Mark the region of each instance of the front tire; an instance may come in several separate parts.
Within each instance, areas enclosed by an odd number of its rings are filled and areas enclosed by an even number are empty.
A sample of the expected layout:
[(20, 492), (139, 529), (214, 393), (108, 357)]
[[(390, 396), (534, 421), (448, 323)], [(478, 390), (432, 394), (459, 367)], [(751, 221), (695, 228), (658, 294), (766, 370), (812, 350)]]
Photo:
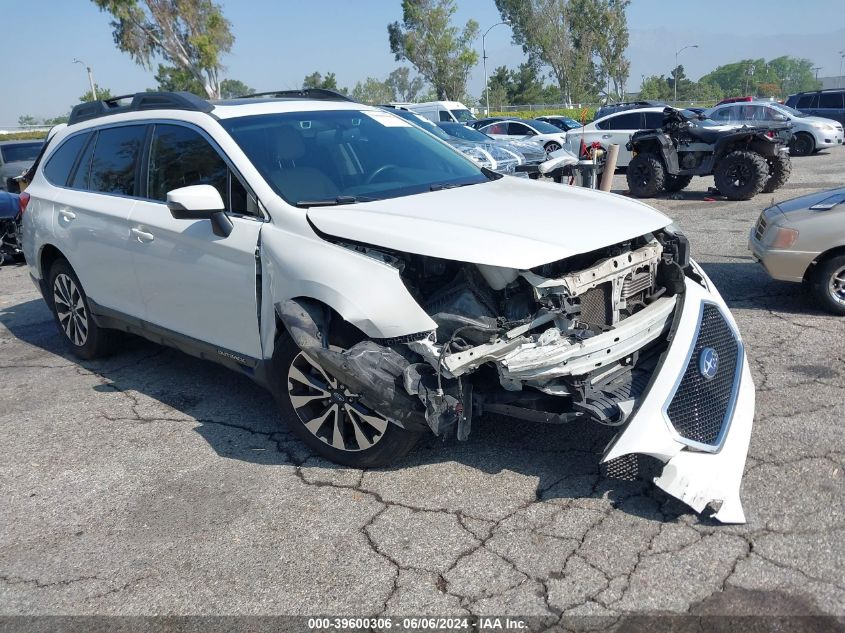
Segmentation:
[(91, 313), (87, 297), (81, 283), (69, 263), (63, 259), (58, 259), (50, 269), (48, 301), (62, 339), (74, 355), (82, 359), (89, 360), (109, 355), (114, 351), (119, 336), (118, 332), (99, 327), (95, 322)]
[(630, 162), (627, 168), (626, 175), (629, 190), (636, 198), (650, 198), (662, 191), (666, 185), (666, 171), (661, 160), (652, 154), (637, 154)]
[(545, 144), (545, 150), (547, 154), (551, 154), (551, 153), (559, 150), (563, 147), (558, 143), (553, 141)]
[(780, 152), (776, 157), (767, 159), (769, 170), (769, 177), (765, 185), (762, 190), (763, 193), (771, 193), (782, 187), (790, 178), (792, 167), (790, 157)]
[(717, 189), (730, 200), (749, 200), (762, 191), (769, 177), (769, 168), (765, 158), (758, 154), (748, 151), (734, 151), (727, 154), (717, 165), (714, 171), (714, 180)]
[(815, 142), (812, 136), (803, 132), (795, 135), (790, 143), (790, 154), (793, 156), (806, 156), (812, 154), (815, 150)]
[[(285, 334), (279, 339), (274, 360), (274, 392), (282, 418), (292, 433), (318, 455), (339, 464), (356, 468), (384, 467), (407, 455), (419, 439), (419, 434), (404, 429), (362, 403), (354, 393), (328, 372), (312, 357), (300, 350), (291, 337)], [(343, 348), (333, 347), (338, 352)]]
[(828, 259), (819, 264), (813, 274), (812, 281), (813, 292), (822, 308), (836, 315), (845, 316), (845, 254)]

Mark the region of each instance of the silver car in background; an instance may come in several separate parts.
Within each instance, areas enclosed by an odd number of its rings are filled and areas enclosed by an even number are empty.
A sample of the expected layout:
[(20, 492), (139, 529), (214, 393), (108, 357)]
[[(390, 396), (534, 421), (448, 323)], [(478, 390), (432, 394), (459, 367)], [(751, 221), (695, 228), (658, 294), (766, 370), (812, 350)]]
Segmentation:
[(0, 141), (0, 191), (9, 191), (15, 194), (18, 190), (18, 186), (14, 179), (31, 167), (42, 148), (44, 141), (40, 139), (34, 140), (22, 140)]
[(762, 122), (790, 122), (793, 138), (790, 144), (790, 153), (794, 156), (805, 156), (826, 148), (843, 145), (843, 125), (836, 120), (807, 115), (792, 108), (776, 102), (759, 101), (724, 104), (705, 111), (706, 116), (718, 122), (727, 124), (738, 123), (758, 124)]
[(796, 198), (775, 204), (763, 211), (750, 235), (749, 247), (755, 259), (760, 262), (774, 279), (793, 282), (807, 282), (822, 307), (832, 313), (845, 316), (845, 186)]

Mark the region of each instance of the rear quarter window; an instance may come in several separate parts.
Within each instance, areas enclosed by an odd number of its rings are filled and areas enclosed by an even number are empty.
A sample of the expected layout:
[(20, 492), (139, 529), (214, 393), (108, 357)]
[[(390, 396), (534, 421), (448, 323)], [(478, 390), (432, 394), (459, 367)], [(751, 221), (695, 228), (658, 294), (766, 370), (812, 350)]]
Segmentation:
[(87, 142), (91, 133), (85, 133), (72, 136), (65, 140), (53, 153), (48, 160), (44, 168), (44, 175), (50, 183), (59, 186), (66, 186), (72, 169), (80, 152)]

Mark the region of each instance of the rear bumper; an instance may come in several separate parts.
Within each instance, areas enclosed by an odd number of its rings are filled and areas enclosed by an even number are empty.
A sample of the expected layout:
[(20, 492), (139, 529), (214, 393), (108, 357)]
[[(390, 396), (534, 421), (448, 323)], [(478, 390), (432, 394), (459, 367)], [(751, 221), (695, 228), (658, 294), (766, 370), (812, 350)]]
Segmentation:
[[(741, 523), (745, 521), (739, 493), (750, 438), (755, 402), (754, 386), (739, 334), (728, 309), (716, 291), (709, 292), (691, 280), (687, 280), (682, 311), (676, 324), (673, 339), (639, 407), (605, 452), (602, 461), (607, 462), (630, 454), (642, 454), (656, 458), (664, 463), (662, 471), (654, 480), (655, 484), (699, 512), (711, 505), (715, 510), (714, 518), (726, 523)], [(705, 450), (679, 435), (667, 412), (678, 391), (679, 377), (697, 369), (701, 350), (697, 349), (701, 315), (706, 304), (713, 305), (732, 332), (738, 346), (738, 360), (734, 372), (722, 378), (731, 380), (731, 399), (722, 422), (719, 440)], [(702, 403), (694, 401), (688, 405), (697, 409)]]

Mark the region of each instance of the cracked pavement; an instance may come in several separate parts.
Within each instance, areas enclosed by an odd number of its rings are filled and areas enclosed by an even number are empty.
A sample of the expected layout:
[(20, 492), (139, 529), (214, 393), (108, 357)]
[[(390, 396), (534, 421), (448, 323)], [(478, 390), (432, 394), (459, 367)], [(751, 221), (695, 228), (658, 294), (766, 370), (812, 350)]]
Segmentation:
[[(475, 424), (468, 443), (427, 438), (396, 468), (368, 471), (341, 468), (315, 457), (278, 424), (273, 399), (243, 376), (139, 339), (129, 340), (123, 353), (97, 362), (76, 362), (64, 352), (50, 315), (21, 265), (0, 268), (0, 433), (0, 614), (176, 614), (497, 615), (534, 616), (551, 627), (565, 616), (621, 616), (634, 613), (845, 614), (845, 320), (821, 313), (800, 287), (770, 280), (745, 250), (748, 232), (770, 194), (742, 203), (704, 200), (713, 178), (697, 178), (679, 198), (652, 201), (671, 215), (691, 239), (693, 250), (732, 308), (744, 337), (757, 389), (757, 412), (742, 493), (748, 524), (726, 527), (698, 516), (647, 482), (606, 479), (597, 460), (612, 431), (591, 425), (543, 426), (493, 416)], [(841, 184), (845, 149), (794, 160), (792, 180), (775, 196), (778, 200)]]

